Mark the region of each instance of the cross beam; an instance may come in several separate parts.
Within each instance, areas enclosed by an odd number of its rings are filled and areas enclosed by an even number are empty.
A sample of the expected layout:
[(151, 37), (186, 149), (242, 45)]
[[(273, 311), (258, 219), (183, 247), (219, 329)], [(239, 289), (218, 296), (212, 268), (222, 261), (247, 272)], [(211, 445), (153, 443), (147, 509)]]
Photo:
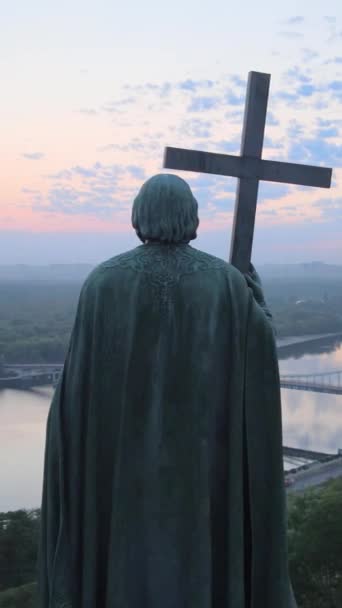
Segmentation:
[(308, 165), (265, 160), (246, 156), (236, 156), (177, 148), (167, 147), (164, 166), (175, 169), (235, 177), (241, 179), (256, 179), (260, 180), (326, 188), (330, 188), (331, 176), (331, 169)]
[(247, 272), (251, 258), (259, 180), (317, 187), (329, 188), (331, 184), (332, 169), (306, 165), (265, 160), (261, 159), (264, 135), (270, 79), (270, 75), (256, 72), (250, 72), (248, 80), (241, 149), (241, 156), (235, 156), (169, 147), (165, 147), (164, 166), (166, 168), (236, 177), (238, 180), (230, 255), (230, 262), (236, 266), (241, 272)]

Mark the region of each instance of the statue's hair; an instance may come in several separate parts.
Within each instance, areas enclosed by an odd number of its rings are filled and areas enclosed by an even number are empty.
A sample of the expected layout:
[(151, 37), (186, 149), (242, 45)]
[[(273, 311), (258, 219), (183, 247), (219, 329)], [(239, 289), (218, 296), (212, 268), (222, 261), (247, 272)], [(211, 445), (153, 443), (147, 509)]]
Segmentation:
[(188, 184), (178, 176), (171, 174), (158, 174), (149, 179), (144, 183), (134, 201), (132, 211), (132, 223), (137, 235), (142, 242), (148, 241), (159, 241), (165, 243), (174, 243), (189, 242), (197, 237), (196, 231), (199, 224), (198, 213), (198, 204)]

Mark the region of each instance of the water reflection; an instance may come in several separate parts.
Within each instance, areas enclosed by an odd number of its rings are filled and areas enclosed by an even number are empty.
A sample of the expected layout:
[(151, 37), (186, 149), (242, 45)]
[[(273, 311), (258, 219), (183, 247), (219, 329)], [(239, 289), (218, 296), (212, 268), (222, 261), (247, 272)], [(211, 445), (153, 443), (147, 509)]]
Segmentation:
[(338, 448), (342, 448), (342, 396), (302, 391), (298, 391), (282, 389), (283, 434), (284, 444), (291, 447), (298, 447), (315, 451), (319, 451), (331, 453), (336, 453)]
[(53, 393), (53, 387), (45, 387), (35, 391), (0, 390), (0, 511), (13, 510), (23, 508), (35, 508), (40, 506), (42, 486), (46, 420)]
[[(342, 395), (336, 395), (302, 391), (282, 389), (283, 435), (285, 445), (332, 453), (336, 453), (337, 449), (342, 448)], [(298, 344), (279, 349), (279, 362), (280, 374), (311, 374), (342, 370), (342, 338), (334, 338), (322, 339), (316, 342), (307, 344)]]

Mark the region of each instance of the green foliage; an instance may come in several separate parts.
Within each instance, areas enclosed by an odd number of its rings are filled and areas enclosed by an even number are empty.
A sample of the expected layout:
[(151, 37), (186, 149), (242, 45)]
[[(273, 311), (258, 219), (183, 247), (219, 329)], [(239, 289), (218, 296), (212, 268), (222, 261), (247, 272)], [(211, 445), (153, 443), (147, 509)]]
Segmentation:
[(0, 592), (0, 608), (36, 608), (37, 604), (37, 583), (31, 583), (26, 585), (16, 588), (7, 589), (6, 591)]
[(41, 283), (5, 283), (0, 285), (1, 294), (0, 305), (0, 355), (4, 363), (51, 363), (59, 362), (63, 363), (66, 355), (80, 290), (80, 285), (76, 283), (57, 283), (53, 284)]
[(342, 316), (340, 313), (330, 309), (323, 303), (313, 306), (312, 303), (304, 303), (300, 305), (289, 304), (285, 307), (283, 304), (280, 308), (275, 307), (271, 308), (275, 321), (278, 337), (285, 337), (290, 335), (295, 336), (318, 334), (333, 333), (342, 331)]
[(0, 592), (10, 587), (16, 587), (33, 581), (36, 577), (37, 554), (39, 527), (39, 510), (19, 510), (14, 512), (4, 513), (0, 513)]
[(291, 576), (295, 592), (300, 608), (341, 608), (342, 604), (342, 519), (341, 515), (342, 497), (342, 478), (330, 482), (322, 488), (309, 490), (300, 495), (291, 495), (289, 500), (288, 521), (289, 561)]
[[(81, 286), (78, 282), (55, 283), (39, 282), (0, 283), (1, 296), (0, 303), (0, 362), (11, 363), (63, 363), (66, 355)], [(267, 303), (274, 317), (278, 336), (332, 333), (342, 331), (342, 285), (334, 280), (324, 281), (311, 281), (280, 279), (264, 281), (264, 290)], [(305, 300), (299, 305), (298, 300)]]

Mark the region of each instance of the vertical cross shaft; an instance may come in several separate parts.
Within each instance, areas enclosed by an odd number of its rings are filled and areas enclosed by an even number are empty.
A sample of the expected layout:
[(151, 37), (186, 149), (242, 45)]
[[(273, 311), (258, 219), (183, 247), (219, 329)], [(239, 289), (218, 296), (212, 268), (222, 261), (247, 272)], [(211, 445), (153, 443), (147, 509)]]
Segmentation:
[[(230, 262), (243, 272), (247, 272), (252, 249), (259, 180), (255, 178), (244, 178), (239, 178), (237, 189), (230, 255)], [(264, 135), (270, 79), (270, 75), (256, 72), (249, 72), (241, 147), (241, 156), (261, 159)]]

